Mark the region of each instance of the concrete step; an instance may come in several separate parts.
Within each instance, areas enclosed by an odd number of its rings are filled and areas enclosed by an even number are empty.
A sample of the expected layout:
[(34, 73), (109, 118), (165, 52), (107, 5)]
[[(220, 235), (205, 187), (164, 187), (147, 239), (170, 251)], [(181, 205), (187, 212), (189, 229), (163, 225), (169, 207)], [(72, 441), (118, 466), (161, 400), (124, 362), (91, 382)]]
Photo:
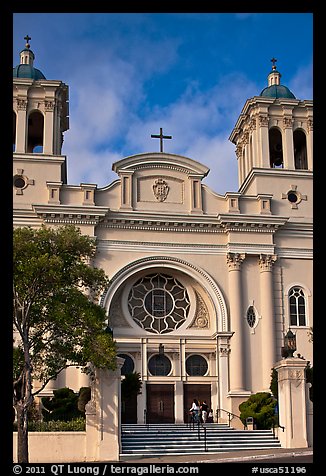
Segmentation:
[(224, 424), (213, 423), (205, 425), (206, 431), (206, 446), (205, 443), (205, 434), (204, 427), (200, 425), (200, 430), (198, 434), (198, 426), (192, 429), (186, 424), (152, 424), (148, 425), (130, 424), (126, 424), (122, 425), (122, 451), (121, 456), (134, 455), (139, 455), (184, 454), (199, 454), (205, 452), (235, 451), (253, 449), (258, 449), (277, 448), (281, 446), (279, 440), (274, 438), (271, 430), (236, 430)]

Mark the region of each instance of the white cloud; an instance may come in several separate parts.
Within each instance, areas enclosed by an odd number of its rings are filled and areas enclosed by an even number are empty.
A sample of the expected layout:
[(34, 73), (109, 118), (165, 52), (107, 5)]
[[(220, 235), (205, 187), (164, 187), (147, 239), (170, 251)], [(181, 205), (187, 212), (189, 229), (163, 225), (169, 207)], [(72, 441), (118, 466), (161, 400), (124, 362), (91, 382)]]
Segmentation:
[(212, 88), (203, 92), (194, 84), (190, 84), (178, 100), (165, 107), (155, 106), (147, 111), (147, 115), (142, 114), (142, 105), (146, 98), (143, 79), (128, 64), (129, 76), (125, 77), (126, 65), (120, 61), (114, 64), (115, 71), (106, 84), (103, 78), (108, 69), (103, 66), (96, 71), (102, 74), (100, 78), (92, 70), (75, 85), (75, 103), (71, 113), (71, 130), (65, 143), (64, 153), (69, 156), (69, 179), (71, 183), (88, 182), (97, 183), (101, 188), (117, 177), (111, 171), (113, 161), (119, 160), (124, 156), (151, 151), (159, 151), (159, 141), (151, 138), (151, 134), (158, 134), (161, 126), (164, 133), (173, 136), (172, 140), (165, 140), (164, 151), (187, 156), (208, 166), (212, 171), (204, 181), (218, 193), (237, 190), (237, 167), (233, 144), (229, 143), (228, 138), (247, 97), (251, 96), (256, 86), (240, 75), (226, 77)]

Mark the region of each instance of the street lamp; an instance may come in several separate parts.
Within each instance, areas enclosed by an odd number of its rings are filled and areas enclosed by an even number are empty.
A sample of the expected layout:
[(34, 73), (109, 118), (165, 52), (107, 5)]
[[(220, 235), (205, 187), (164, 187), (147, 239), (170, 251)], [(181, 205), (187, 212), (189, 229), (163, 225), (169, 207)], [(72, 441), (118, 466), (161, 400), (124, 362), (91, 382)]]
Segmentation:
[(286, 352), (286, 357), (293, 357), (293, 354), (296, 350), (296, 337), (290, 329), (285, 336), (284, 339), (284, 349)]
[(113, 340), (113, 331), (109, 324), (108, 324), (105, 330), (105, 333), (109, 334)]

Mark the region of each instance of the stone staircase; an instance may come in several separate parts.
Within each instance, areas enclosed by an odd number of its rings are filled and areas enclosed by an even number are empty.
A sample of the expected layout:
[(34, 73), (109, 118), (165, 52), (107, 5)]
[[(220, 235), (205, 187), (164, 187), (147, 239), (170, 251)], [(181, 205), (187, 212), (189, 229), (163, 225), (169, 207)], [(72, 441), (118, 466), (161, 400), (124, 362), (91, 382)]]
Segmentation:
[(132, 456), (145, 457), (145, 456), (195, 454), (245, 450), (256, 449), (277, 448), (281, 447), (279, 440), (273, 436), (272, 430), (237, 430), (225, 424), (217, 423), (206, 424), (206, 440), (204, 426), (195, 425), (194, 428), (188, 424), (123, 424), (121, 430), (121, 443), (122, 449), (120, 457)]

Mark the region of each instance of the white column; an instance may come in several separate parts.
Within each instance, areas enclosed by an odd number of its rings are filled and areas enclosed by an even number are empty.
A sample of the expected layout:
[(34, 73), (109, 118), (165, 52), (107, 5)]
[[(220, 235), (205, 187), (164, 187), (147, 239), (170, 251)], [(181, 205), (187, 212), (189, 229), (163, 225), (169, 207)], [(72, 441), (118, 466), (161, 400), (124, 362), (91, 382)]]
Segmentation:
[(86, 406), (86, 461), (119, 461), (119, 456), (121, 444), (120, 426), (121, 418), (121, 410), (120, 406), (121, 398), (121, 368), (124, 360), (117, 357), (117, 370), (114, 371), (95, 369), (94, 374), (94, 378), (91, 384), (91, 399)]
[[(214, 413), (217, 408), (228, 410), (228, 403), (227, 396), (230, 388), (229, 369), (230, 347), (229, 341), (230, 336), (218, 336), (217, 350), (218, 354), (218, 401), (216, 407), (213, 407)], [(226, 414), (223, 411), (220, 416), (224, 418)]]
[(259, 166), (263, 168), (270, 168), (269, 142), (268, 128), (268, 124), (269, 120), (267, 116), (260, 115), (259, 118), (259, 122), (258, 137), (259, 145), (258, 150), (260, 154)]
[(44, 119), (44, 123), (43, 146), (43, 153), (51, 155), (54, 153), (54, 116), (55, 106), (54, 99), (50, 98), (52, 99), (46, 100), (45, 99)]
[(284, 168), (290, 170), (295, 170), (294, 155), (293, 132), (293, 124), (292, 117), (283, 117), (283, 132), (282, 136), (283, 146), (283, 160)]
[(274, 301), (273, 288), (273, 272), (272, 274), (273, 265), (277, 258), (275, 255), (260, 255), (259, 261), (260, 273), (260, 296), (261, 306), (262, 346), (261, 344), (262, 352), (262, 386), (264, 391), (270, 391), (270, 386), (271, 372), (276, 360), (276, 349), (275, 326)]
[(307, 148), (307, 156), (308, 168), (309, 170), (313, 170), (313, 120), (309, 118), (308, 123), (308, 133), (306, 134)]
[(251, 147), (252, 155), (252, 166), (255, 167), (259, 167), (259, 156), (258, 149), (257, 128), (256, 119), (257, 118), (253, 117), (250, 122), (251, 138), (251, 143), (252, 149)]
[(231, 366), (230, 373), (230, 388), (231, 392), (241, 392), (245, 389), (244, 378), (244, 365), (245, 357), (244, 353), (243, 336), (242, 324), (243, 318), (242, 292), (241, 275), (241, 265), (245, 257), (245, 254), (232, 253), (228, 253), (227, 258), (227, 262), (229, 269), (229, 294), (231, 332), (233, 333), (231, 340), (231, 345), (230, 362)]
[(27, 139), (26, 138), (27, 120), (26, 116), (27, 112), (27, 99), (17, 99), (16, 127), (16, 142), (15, 153), (26, 153), (26, 143)]

